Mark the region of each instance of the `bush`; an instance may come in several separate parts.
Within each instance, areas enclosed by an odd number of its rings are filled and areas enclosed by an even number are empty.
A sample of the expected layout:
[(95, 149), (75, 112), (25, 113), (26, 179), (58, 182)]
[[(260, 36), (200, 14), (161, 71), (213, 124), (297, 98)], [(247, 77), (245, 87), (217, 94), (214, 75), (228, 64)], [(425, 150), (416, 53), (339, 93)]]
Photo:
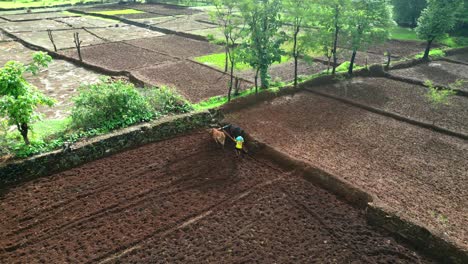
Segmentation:
[(125, 127), (133, 124), (145, 121), (149, 121), (154, 115), (150, 105), (146, 99), (135, 89), (134, 85), (122, 81), (108, 82), (104, 80), (99, 83), (80, 87), (78, 96), (74, 98), (74, 106), (72, 109), (72, 123), (74, 127), (87, 129), (96, 128), (102, 128), (110, 130), (117, 128)]
[[(439, 49), (434, 49), (430, 51), (429, 56), (430, 58), (435, 59), (445, 57), (446, 55), (444, 51)], [(424, 54), (425, 53), (420, 53), (415, 56), (416, 59), (420, 59), (423, 58)]]
[(186, 100), (179, 94), (172, 89), (168, 87), (163, 86), (159, 88), (145, 90), (144, 94), (149, 103), (153, 108), (154, 112), (158, 115), (166, 115), (172, 113), (176, 114), (187, 113), (193, 110), (193, 108), (190, 103)]

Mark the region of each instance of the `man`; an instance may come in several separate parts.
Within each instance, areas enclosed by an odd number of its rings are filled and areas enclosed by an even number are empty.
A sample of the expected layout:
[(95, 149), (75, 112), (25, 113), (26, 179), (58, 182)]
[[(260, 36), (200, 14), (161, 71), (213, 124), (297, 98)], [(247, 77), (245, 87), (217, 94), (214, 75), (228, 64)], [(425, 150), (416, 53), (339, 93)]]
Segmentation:
[(238, 157), (241, 156), (244, 151), (243, 148), (244, 138), (241, 136), (237, 136), (235, 139), (236, 147), (235, 145), (236, 154)]

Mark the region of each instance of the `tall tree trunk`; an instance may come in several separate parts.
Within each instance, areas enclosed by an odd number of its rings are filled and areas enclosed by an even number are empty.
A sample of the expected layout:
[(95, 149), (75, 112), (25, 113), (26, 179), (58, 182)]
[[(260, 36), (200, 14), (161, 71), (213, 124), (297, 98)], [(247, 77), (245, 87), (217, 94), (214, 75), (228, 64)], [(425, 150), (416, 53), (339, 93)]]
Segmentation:
[(354, 63), (357, 52), (358, 51), (354, 50), (353, 51), (351, 59), (349, 68), (348, 73), (348, 74), (352, 75), (353, 73), (353, 71)]
[(299, 54), (297, 48), (297, 38), (300, 31), (300, 19), (297, 18), (296, 21), (294, 36), (293, 56), (294, 58), (294, 87), (297, 88), (298, 80), (298, 60)]
[(30, 142), (28, 136), (28, 132), (29, 128), (27, 123), (22, 123), (19, 125), (17, 125), (18, 129), (20, 132), (26, 145), (30, 145)]
[(228, 70), (228, 61), (229, 47), (228, 40), (229, 42), (228, 36), (225, 36), (226, 43), (225, 48), (225, 70), (223, 71), (227, 72)]
[(267, 67), (263, 65), (261, 66), (260, 67), (260, 75), (261, 85), (261, 89), (267, 89), (269, 87), (268, 74), (268, 67)]
[(333, 65), (332, 74), (334, 75), (336, 74), (337, 60), (337, 47), (339, 31), (338, 18), (339, 20), (339, 8), (337, 4), (335, 7), (335, 32), (333, 46), (333, 52), (332, 50), (333, 58)]
[(429, 55), (431, 48), (432, 43), (434, 39), (429, 39), (431, 40), (428, 40), (425, 52), (423, 58), (423, 60), (427, 60), (425, 61), (429, 60)]
[(255, 80), (255, 93), (258, 94), (258, 82), (259, 68), (256, 69)]

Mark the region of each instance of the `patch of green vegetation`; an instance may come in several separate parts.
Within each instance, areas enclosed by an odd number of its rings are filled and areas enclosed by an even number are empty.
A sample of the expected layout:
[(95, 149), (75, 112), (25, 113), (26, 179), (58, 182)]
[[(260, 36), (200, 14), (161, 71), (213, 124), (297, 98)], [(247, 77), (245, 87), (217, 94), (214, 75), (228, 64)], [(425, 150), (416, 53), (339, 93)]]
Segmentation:
[(452, 37), (447, 37), (439, 41), (440, 44), (447, 46), (451, 48), (457, 48), (464, 47), (468, 46), (468, 37), (458, 36), (450, 36)]
[[(337, 73), (346, 72), (348, 72), (350, 66), (350, 62), (349, 61), (345, 61), (347, 62), (344, 62), (337, 67), (336, 70)], [(357, 65), (356, 63), (354, 66), (354, 70), (359, 70), (365, 68), (365, 67)]]
[(121, 10), (110, 10), (94, 12), (91, 13), (106, 15), (120, 15), (133, 14), (137, 14), (146, 13), (144, 12), (139, 10), (131, 9), (123, 9)]
[[(226, 59), (225, 53), (215, 53), (217, 54), (212, 54), (199, 57), (194, 58), (198, 62), (203, 63), (210, 66), (215, 67), (221, 70), (224, 70), (225, 64), (225, 57)], [(235, 69), (239, 71), (252, 69), (249, 64), (243, 63), (238, 63), (235, 65)], [(288, 56), (282, 56), (281, 59), (281, 63), (288, 62), (292, 59)], [(273, 64), (280, 64), (277, 62)]]
[[(446, 56), (445, 52), (443, 50), (439, 49), (432, 49), (429, 53), (429, 57), (433, 59), (441, 58)], [(416, 55), (415, 56), (416, 59), (420, 59), (424, 57), (424, 52), (423, 52)]]
[(390, 30), (391, 35), (391, 39), (402, 40), (419, 41), (423, 41), (419, 39), (414, 29), (408, 28), (399, 27), (395, 27)]

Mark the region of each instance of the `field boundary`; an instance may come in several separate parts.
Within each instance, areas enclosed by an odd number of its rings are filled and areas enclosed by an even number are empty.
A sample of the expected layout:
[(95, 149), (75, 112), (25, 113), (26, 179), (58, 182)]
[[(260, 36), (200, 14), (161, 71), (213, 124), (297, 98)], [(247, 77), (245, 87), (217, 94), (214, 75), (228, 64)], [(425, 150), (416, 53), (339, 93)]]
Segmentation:
[(8, 8), (0, 8), (0, 11), (15, 11), (31, 9), (38, 9), (57, 8), (67, 7), (78, 6), (91, 6), (98, 5), (98, 6), (110, 4), (115, 4), (119, 3), (118, 1), (109, 3), (102, 4), (102, 2), (100, 1), (94, 1), (92, 2), (81, 3), (71, 4), (66, 4), (47, 6), (42, 6), (28, 7)]
[(206, 127), (210, 124), (214, 115), (207, 111), (198, 112), (168, 117), (162, 119), (133, 126), (115, 131), (111, 133), (86, 140), (82, 142), (78, 142), (73, 145), (70, 151), (58, 150), (21, 160), (8, 162), (0, 165), (0, 189), (6, 189), (10, 186), (36, 178), (46, 176), (78, 166), (122, 151), (128, 149), (150, 143), (168, 139), (189, 131), (199, 128)]
[(332, 95), (315, 90), (312, 88), (304, 88), (305, 91), (324, 97), (339, 101), (346, 104), (356, 107), (381, 115), (388, 117), (420, 127), (432, 130), (440, 133), (459, 138), (464, 140), (468, 140), (468, 135), (463, 133), (453, 131), (428, 123), (409, 118), (403, 116), (395, 113), (390, 112), (370, 106), (357, 102), (353, 100), (347, 99), (337, 96)]
[(408, 243), (424, 254), (442, 263), (468, 263), (468, 252), (456, 245), (456, 243), (450, 240), (437, 235), (433, 230), (428, 229), (422, 225), (397, 214), (394, 210), (386, 207), (373, 195), (336, 176), (316, 167), (309, 163), (298, 159), (289, 155), (253, 138), (251, 135), (247, 135), (249, 146), (249, 150), (274, 162), (287, 171), (291, 171), (295, 170), (307, 180), (340, 197), (353, 206), (363, 210), (368, 223), (388, 231), (397, 238), (402, 240)]

